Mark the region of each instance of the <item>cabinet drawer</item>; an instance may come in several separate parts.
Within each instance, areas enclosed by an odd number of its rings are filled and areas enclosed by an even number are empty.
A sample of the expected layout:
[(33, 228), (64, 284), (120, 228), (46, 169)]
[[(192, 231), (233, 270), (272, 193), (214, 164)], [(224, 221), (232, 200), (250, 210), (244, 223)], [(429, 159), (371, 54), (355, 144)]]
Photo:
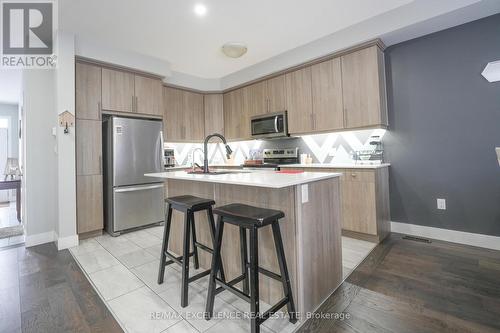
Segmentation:
[(363, 182), (367, 182), (374, 183), (375, 181), (375, 172), (372, 170), (347, 169), (346, 169), (344, 170), (343, 171), (344, 175), (343, 179), (346, 181)]

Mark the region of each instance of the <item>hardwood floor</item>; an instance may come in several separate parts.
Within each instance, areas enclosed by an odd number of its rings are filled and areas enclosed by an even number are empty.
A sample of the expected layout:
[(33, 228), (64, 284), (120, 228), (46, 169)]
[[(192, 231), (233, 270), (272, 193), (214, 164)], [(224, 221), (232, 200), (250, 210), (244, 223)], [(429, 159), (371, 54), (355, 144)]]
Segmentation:
[(19, 247), (0, 250), (0, 332), (116, 332), (122, 332), (120, 327), (88, 281), (68, 251), (57, 251), (55, 244), (51, 243), (29, 248)]
[(317, 314), (329, 314), (338, 313), (345, 316), (345, 320), (317, 318), (309, 319), (298, 332), (456, 332), (500, 332), (500, 252), (438, 241), (424, 243), (402, 239), (402, 235), (392, 234), (371, 253), (354, 271), (331, 297), (318, 309)]

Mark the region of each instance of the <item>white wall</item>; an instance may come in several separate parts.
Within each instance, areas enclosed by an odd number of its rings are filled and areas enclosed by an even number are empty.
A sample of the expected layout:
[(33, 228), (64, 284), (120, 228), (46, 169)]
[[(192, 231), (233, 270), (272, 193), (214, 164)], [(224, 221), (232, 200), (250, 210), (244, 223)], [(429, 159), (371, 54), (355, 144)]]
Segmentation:
[[(75, 135), (75, 127), (69, 128), (69, 133), (65, 135), (63, 127), (57, 126), (57, 153), (58, 175), (58, 217), (55, 229), (58, 248), (62, 249), (78, 245), (78, 239), (76, 231), (76, 188)], [(60, 31), (57, 33), (56, 44), (58, 59), (57, 69), (55, 75), (56, 104), (55, 117), (67, 110), (75, 116), (75, 56), (74, 35)]]
[(25, 155), (23, 195), (24, 201), (24, 221), (26, 228), (26, 246), (30, 246), (53, 241), (55, 226), (57, 222), (58, 197), (57, 192), (58, 180), (57, 171), (56, 140), (52, 133), (52, 128), (56, 126), (56, 120), (55, 111), (56, 107), (55, 98), (55, 70), (23, 70), (23, 93), (24, 123), (23, 134)]

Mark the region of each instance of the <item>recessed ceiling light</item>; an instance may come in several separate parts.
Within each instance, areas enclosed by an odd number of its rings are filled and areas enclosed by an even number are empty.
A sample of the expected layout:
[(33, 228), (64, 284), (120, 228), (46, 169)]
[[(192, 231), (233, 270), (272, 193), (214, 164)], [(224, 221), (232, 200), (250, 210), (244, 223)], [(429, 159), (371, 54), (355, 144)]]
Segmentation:
[(245, 44), (241, 43), (234, 42), (230, 42), (225, 44), (222, 46), (222, 52), (227, 56), (233, 58), (238, 58), (245, 54), (247, 51), (247, 47)]
[(194, 12), (199, 16), (204, 16), (207, 12), (207, 7), (203, 4), (196, 4), (194, 7)]

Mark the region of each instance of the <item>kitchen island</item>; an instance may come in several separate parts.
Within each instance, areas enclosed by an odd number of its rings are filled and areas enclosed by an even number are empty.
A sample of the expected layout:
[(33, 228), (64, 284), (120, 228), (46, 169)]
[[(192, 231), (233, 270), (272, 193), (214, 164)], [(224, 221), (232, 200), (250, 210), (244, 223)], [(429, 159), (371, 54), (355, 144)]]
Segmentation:
[[(342, 282), (342, 259), (340, 205), (339, 173), (321, 173), (313, 172), (291, 173), (281, 173), (274, 171), (229, 171), (223, 174), (191, 174), (184, 171), (177, 171), (149, 174), (145, 175), (166, 180), (166, 196), (191, 195), (214, 199), (217, 206), (233, 203), (241, 203), (266, 208), (282, 210), (286, 217), (280, 220), (280, 227), (295, 300), (298, 312), (302, 314), (315, 310)], [(231, 279), (241, 274), (239, 229), (228, 223), (224, 231), (222, 250), (222, 258), (227, 279)], [(270, 226), (262, 228), (259, 232), (259, 266), (278, 273), (279, 269)], [(283, 297), (281, 283), (260, 274), (260, 300), (272, 305)], [(183, 218), (181, 213), (174, 211), (169, 243), (169, 250), (180, 255), (182, 246)], [(206, 213), (195, 213), (197, 241), (212, 248)], [(206, 269), (210, 268), (211, 254), (199, 251), (200, 266)]]

